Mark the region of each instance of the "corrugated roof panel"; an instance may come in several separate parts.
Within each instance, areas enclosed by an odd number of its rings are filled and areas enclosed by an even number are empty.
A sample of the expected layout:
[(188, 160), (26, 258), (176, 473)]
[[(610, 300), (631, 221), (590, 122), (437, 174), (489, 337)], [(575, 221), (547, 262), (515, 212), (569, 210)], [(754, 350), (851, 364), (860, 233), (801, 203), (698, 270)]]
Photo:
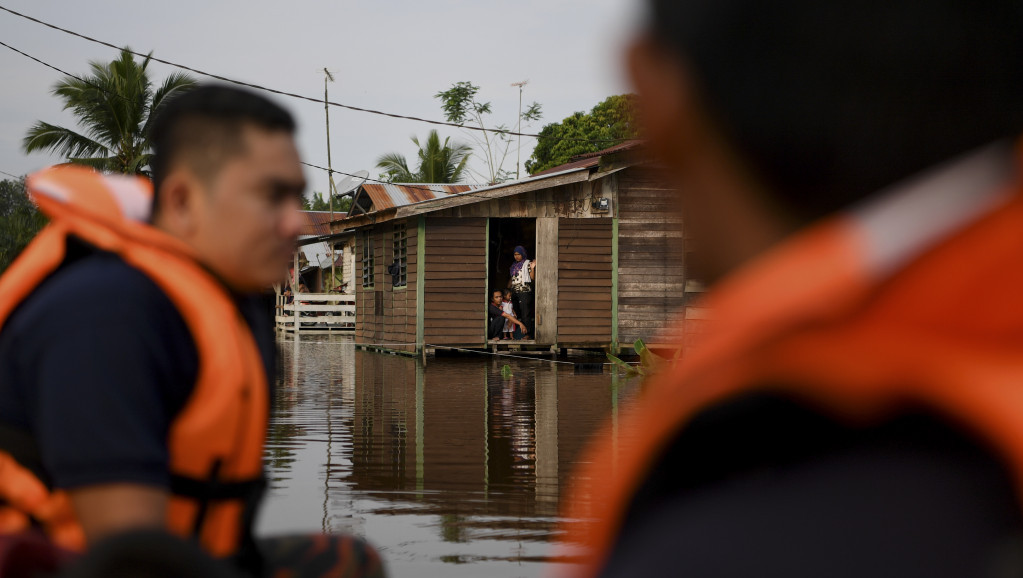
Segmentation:
[(599, 165), (600, 157), (633, 149), (642, 145), (644, 141), (637, 139), (622, 142), (616, 145), (596, 152), (579, 154), (570, 158), (569, 162), (534, 173), (531, 177), (541, 176), (578, 168), (594, 167)]
[(475, 185), (425, 184), (387, 184), (370, 183), (362, 185), (362, 191), (371, 198), (373, 212), (391, 208), (399, 207), (470, 191), (479, 187)]
[[(305, 236), (321, 236), (330, 234), (330, 211), (302, 211), (305, 223), (300, 231), (300, 235)], [(333, 214), (335, 220), (346, 218), (347, 213), (336, 210)]]

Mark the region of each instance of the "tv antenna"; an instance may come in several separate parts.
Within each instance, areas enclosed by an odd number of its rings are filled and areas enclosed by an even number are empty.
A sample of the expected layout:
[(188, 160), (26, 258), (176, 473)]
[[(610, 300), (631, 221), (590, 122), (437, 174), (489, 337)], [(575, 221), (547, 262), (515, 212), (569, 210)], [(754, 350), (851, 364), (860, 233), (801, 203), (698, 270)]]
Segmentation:
[[(329, 188), (329, 200), (330, 222), (334, 221), (333, 199), (336, 194), (336, 190), (333, 177), (331, 154), (329, 110), (328, 83), (335, 81), (333, 73), (325, 67), (323, 68), (324, 78), (324, 100), (326, 133), (327, 157)], [(332, 291), (336, 282), (334, 244), (333, 240), (329, 243), (331, 266), (331, 289)]]
[(522, 103), (523, 87), (528, 84), (529, 80), (528, 79), (511, 84), (512, 87), (519, 87), (519, 93), (518, 123), (516, 131), (518, 134), (517, 138), (517, 154), (516, 177), (517, 181), (519, 178), (519, 173), (521, 150), (521, 109)]

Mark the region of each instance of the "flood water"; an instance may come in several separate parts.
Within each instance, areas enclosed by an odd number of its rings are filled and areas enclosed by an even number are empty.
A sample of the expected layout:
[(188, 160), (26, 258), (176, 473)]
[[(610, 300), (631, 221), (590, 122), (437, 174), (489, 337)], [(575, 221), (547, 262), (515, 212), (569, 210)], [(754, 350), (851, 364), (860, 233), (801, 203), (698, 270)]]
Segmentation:
[(256, 530), (262, 535), (301, 531), (353, 532), (365, 536), (382, 552), (392, 577), (531, 577), (548, 573), (552, 553), (559, 502), (588, 437), (613, 416), (635, 391), (635, 384), (604, 374), (576, 374), (572, 364), (555, 364), (543, 360), (485, 357), (431, 358), (425, 367), (416, 359), (357, 350), (348, 337), (304, 337), (282, 341), (275, 407), (266, 453), (271, 486)]

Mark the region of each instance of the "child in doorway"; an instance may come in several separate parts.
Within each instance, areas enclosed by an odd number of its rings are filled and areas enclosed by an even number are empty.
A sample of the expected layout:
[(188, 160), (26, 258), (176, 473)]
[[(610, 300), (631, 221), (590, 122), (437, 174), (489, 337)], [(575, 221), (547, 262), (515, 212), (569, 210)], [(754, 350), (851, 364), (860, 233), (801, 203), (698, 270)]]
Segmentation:
[[(511, 290), (507, 289), (503, 291), (503, 298), (501, 306), (503, 311), (515, 318), (514, 307), (512, 301), (512, 294)], [(502, 339), (508, 340), (514, 338), (514, 331), (516, 327), (515, 322), (510, 319), (506, 319), (505, 322)]]

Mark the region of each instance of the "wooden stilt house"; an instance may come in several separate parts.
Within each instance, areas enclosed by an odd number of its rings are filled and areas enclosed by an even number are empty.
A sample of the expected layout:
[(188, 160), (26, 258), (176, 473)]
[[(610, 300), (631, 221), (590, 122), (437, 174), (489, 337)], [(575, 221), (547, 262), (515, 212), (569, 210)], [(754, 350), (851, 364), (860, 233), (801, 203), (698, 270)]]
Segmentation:
[(356, 342), (375, 348), (416, 354), (435, 347), (486, 348), (487, 301), (491, 290), (507, 288), (514, 247), (521, 244), (535, 261), (535, 340), (514, 342), (522, 347), (617, 349), (639, 338), (663, 345), (682, 343), (675, 323), (687, 301), (683, 227), (675, 195), (642, 160), (640, 144), (632, 142), (577, 158), (572, 162), (522, 180), (484, 188), (444, 185), (364, 185), (357, 191), (348, 218), (333, 223), (333, 231), (355, 231)]

